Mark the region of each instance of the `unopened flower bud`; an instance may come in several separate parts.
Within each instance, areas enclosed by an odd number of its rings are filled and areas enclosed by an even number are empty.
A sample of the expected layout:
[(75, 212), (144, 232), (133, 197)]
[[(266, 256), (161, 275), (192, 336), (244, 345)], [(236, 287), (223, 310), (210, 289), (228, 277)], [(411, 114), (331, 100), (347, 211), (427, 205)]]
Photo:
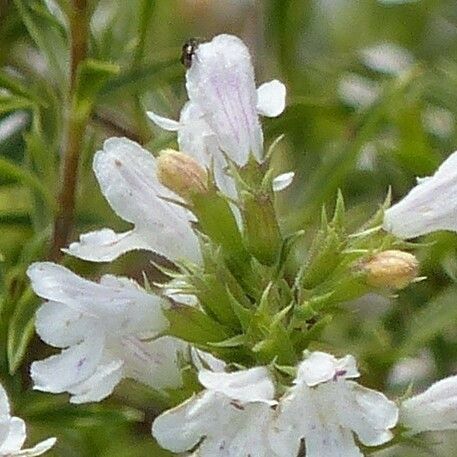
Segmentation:
[(397, 250), (387, 250), (374, 255), (360, 264), (361, 269), (366, 273), (366, 281), (370, 286), (377, 287), (386, 287), (396, 289), (401, 289), (407, 286), (417, 277), (419, 264), (415, 256), (409, 253)]
[(193, 195), (204, 193), (208, 190), (208, 175), (206, 170), (193, 158), (183, 153), (171, 149), (167, 149), (161, 152), (157, 160), (157, 176), (159, 180), (163, 185), (188, 201)]

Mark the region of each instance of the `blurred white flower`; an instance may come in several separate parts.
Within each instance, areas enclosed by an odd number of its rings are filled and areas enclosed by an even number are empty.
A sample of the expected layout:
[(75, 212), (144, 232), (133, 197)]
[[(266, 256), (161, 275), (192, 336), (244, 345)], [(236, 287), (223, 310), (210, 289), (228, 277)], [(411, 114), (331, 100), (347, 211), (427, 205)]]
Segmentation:
[(400, 238), (407, 239), (441, 230), (457, 231), (457, 152), (453, 152), (441, 165), (433, 176), (419, 179), (417, 184), (402, 200), (386, 210), (383, 225), (385, 230), (390, 232)]
[(370, 79), (364, 77), (354, 73), (345, 74), (339, 82), (338, 89), (338, 94), (340, 98), (345, 104), (355, 108), (365, 108), (371, 105), (375, 101), (379, 94), (379, 85)]
[(185, 452), (198, 446), (198, 457), (237, 457), (244, 455), (255, 457), (269, 457), (273, 455), (268, 443), (268, 433), (270, 422), (273, 416), (274, 394), (274, 386), (265, 367), (258, 367), (233, 373), (215, 372), (203, 370), (199, 373), (199, 381), (205, 387), (204, 391), (175, 408), (165, 412), (154, 421), (152, 428), (153, 435), (161, 446), (176, 453)]
[(389, 385), (396, 387), (408, 387), (413, 381), (415, 385), (421, 384), (424, 380), (429, 378), (433, 374), (435, 367), (433, 356), (429, 351), (422, 351), (418, 357), (409, 357), (401, 359), (394, 365), (389, 374), (388, 379)]
[(429, 132), (437, 137), (446, 138), (450, 136), (454, 133), (455, 127), (455, 118), (453, 114), (449, 110), (439, 107), (429, 105), (425, 110), (422, 117), (424, 128)]
[(27, 124), (29, 117), (27, 113), (20, 111), (16, 111), (0, 120), (0, 142), (6, 141), (12, 136), (17, 133), (24, 128)]
[(189, 154), (207, 166), (214, 160), (216, 168), (222, 169), (224, 162), (222, 151), (232, 160), (240, 165), (245, 165), (251, 152), (260, 161), (263, 154), (263, 135), (258, 114), (271, 117), (275, 117), (281, 114), (285, 107), (286, 90), (284, 85), (276, 80), (263, 84), (256, 90), (253, 66), (248, 48), (239, 38), (231, 35), (219, 35), (209, 42), (200, 44), (196, 50), (192, 60), (192, 64), (186, 75), (186, 84), (189, 100), (181, 112), (179, 122), (159, 116), (153, 112), (148, 113), (150, 119), (163, 129), (178, 132), (178, 140), (181, 151)]
[(61, 353), (31, 364), (31, 373), (35, 389), (55, 393), (69, 392), (72, 396), (70, 402), (75, 403), (99, 401), (109, 395), (122, 378), (131, 378), (157, 389), (168, 387), (180, 387), (181, 377), (178, 365), (178, 354), (186, 344), (169, 336), (150, 340), (168, 327), (168, 323), (162, 311), (162, 302), (159, 297), (148, 293), (130, 279), (106, 275), (97, 283), (83, 279), (62, 266), (47, 262), (32, 264), (28, 270), (34, 292), (46, 301), (39, 309), (36, 316), (36, 331), (48, 345), (63, 349)]
[(373, 70), (383, 73), (393, 75), (398, 75), (410, 69), (414, 63), (414, 58), (410, 52), (406, 49), (393, 43), (385, 42), (363, 49), (360, 53), (362, 61), (365, 65)]
[(409, 433), (416, 434), (427, 431), (457, 430), (457, 376), (452, 376), (439, 381), (434, 384), (423, 393), (406, 400), (401, 404), (400, 411), (400, 423), (409, 429)]
[(295, 457), (298, 453), (304, 439), (307, 457), (361, 457), (362, 455), (355, 442), (353, 434), (366, 446), (376, 446), (388, 442), (393, 436), (390, 430), (396, 425), (398, 418), (398, 410), (395, 404), (380, 393), (364, 387), (351, 380), (359, 376), (354, 358), (350, 356), (339, 359), (323, 352), (313, 352), (300, 364), (294, 385), (280, 402), (277, 414), (269, 437), (272, 448), (279, 457)]
[(32, 448), (28, 449), (21, 449), (26, 439), (26, 426), (24, 421), (18, 417), (11, 416), (9, 401), (5, 390), (0, 383), (0, 457), (11, 457), (22, 456), (29, 457), (38, 456), (43, 454), (53, 447), (56, 442), (56, 438), (50, 438), (41, 442)]
[(103, 194), (115, 212), (123, 219), (134, 224), (134, 229), (119, 234), (107, 228), (81, 235), (79, 242), (72, 243), (64, 251), (71, 255), (87, 260), (99, 262), (111, 261), (126, 252), (138, 249), (143, 249), (155, 252), (166, 257), (172, 261), (187, 259), (197, 262), (201, 259), (198, 240), (190, 225), (191, 214), (181, 206), (165, 201), (164, 196), (179, 201), (179, 197), (160, 184), (156, 175), (156, 160), (152, 155), (136, 143), (125, 138), (111, 138), (104, 142), (103, 150), (97, 152), (94, 157), (93, 168)]

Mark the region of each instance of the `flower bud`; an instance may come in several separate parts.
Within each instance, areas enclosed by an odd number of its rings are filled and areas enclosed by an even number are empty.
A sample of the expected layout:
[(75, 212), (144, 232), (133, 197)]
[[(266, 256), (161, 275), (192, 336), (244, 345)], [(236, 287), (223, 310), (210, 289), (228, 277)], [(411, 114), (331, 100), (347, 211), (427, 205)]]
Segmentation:
[(415, 256), (409, 253), (397, 250), (387, 250), (374, 255), (360, 264), (361, 269), (366, 273), (366, 281), (370, 286), (377, 287), (386, 287), (396, 289), (400, 289), (404, 288), (412, 282), (417, 277), (419, 264)]
[(208, 189), (208, 176), (207, 172), (196, 160), (189, 156), (180, 152), (171, 149), (167, 149), (160, 152), (157, 162), (157, 176), (160, 183), (184, 199), (189, 200), (193, 195), (205, 193)]

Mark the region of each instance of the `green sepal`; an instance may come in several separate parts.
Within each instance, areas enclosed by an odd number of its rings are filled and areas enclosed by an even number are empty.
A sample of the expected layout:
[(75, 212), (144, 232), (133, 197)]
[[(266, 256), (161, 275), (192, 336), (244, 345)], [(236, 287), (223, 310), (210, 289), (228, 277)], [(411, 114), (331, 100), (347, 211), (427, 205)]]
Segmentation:
[(225, 328), (200, 310), (194, 307), (178, 304), (174, 304), (169, 308), (164, 310), (164, 313), (169, 322), (169, 328), (164, 332), (168, 335), (173, 336), (194, 344), (206, 346), (209, 342), (217, 342), (225, 340), (229, 336), (226, 332)]
[(244, 346), (246, 342), (246, 337), (244, 334), (240, 334), (233, 337), (220, 342), (212, 343), (209, 344), (210, 346), (218, 348), (232, 348), (237, 347)]
[(282, 238), (273, 203), (272, 193), (255, 191), (255, 192), (242, 191), (240, 195), (242, 206), (242, 212), (244, 227), (244, 231), (247, 249), (259, 262), (265, 265), (271, 265), (276, 262), (282, 242)]
[(236, 276), (243, 276), (244, 272), (250, 267), (250, 257), (245, 247), (234, 215), (227, 199), (217, 191), (213, 183), (205, 194), (192, 195), (191, 208), (198, 221), (198, 228), (215, 244), (221, 247), (225, 258)]

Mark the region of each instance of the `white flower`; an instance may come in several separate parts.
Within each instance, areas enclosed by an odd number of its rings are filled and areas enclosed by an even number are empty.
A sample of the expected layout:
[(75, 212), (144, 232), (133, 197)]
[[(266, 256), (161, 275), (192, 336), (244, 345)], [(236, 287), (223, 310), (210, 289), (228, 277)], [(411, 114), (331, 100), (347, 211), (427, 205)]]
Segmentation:
[(427, 431), (457, 430), (457, 376), (452, 376), (439, 381), (434, 384), (423, 393), (406, 400), (401, 404), (400, 411), (400, 423), (409, 429), (409, 433), (415, 434)]
[(163, 313), (161, 299), (144, 291), (133, 280), (107, 275), (103, 276), (98, 284), (79, 277), (64, 267), (52, 263), (44, 262), (31, 265), (28, 272), (35, 294), (48, 301), (39, 308), (36, 317), (36, 331), (48, 345), (64, 349), (61, 353), (32, 364), (31, 373), (35, 389), (55, 393), (68, 392), (72, 395), (70, 402), (75, 403), (99, 401), (109, 395), (122, 378), (132, 378), (156, 389), (167, 387), (179, 387), (182, 381), (178, 365), (178, 352), (186, 347), (184, 343), (171, 337), (163, 337), (146, 342), (167, 328), (168, 323)]
[(240, 165), (244, 165), (252, 151), (257, 160), (261, 160), (263, 153), (263, 135), (258, 115), (275, 117), (281, 114), (285, 107), (286, 90), (284, 85), (276, 80), (263, 84), (256, 90), (253, 66), (248, 48), (239, 38), (231, 35), (219, 35), (209, 42), (200, 44), (195, 53), (192, 64), (186, 75), (186, 85), (189, 101), (182, 110), (179, 122), (159, 116), (152, 112), (147, 113), (152, 121), (165, 130), (177, 131), (180, 150), (193, 156), (207, 167), (214, 159), (216, 171), (221, 170), (225, 164), (221, 151), (227, 154), (230, 159)]
[(398, 408), (382, 394), (364, 387), (349, 379), (359, 377), (354, 358), (350, 355), (339, 360), (323, 352), (314, 352), (300, 364), (294, 385), (280, 402), (277, 414), (270, 436), (270, 442), (273, 449), (279, 457), (295, 457), (298, 453), (302, 441), (304, 438), (307, 457), (361, 457), (362, 455), (355, 443), (353, 433), (357, 435), (358, 439), (366, 446), (377, 446), (389, 441), (392, 437), (390, 430), (398, 422)]
[(273, 414), (271, 407), (274, 403), (274, 386), (265, 367), (259, 367), (233, 373), (216, 373), (203, 369), (199, 374), (199, 380), (206, 390), (177, 407), (164, 413), (155, 420), (152, 427), (152, 433), (161, 446), (176, 453), (187, 451), (198, 446), (198, 457), (238, 457), (242, 456), (261, 457), (272, 457), (272, 452), (268, 442), (268, 427)]
[(102, 150), (95, 154), (93, 168), (104, 196), (117, 214), (125, 220), (134, 224), (133, 229), (123, 233), (117, 233), (107, 228), (81, 235), (79, 242), (74, 242), (64, 251), (74, 256), (87, 260), (99, 262), (111, 261), (126, 252), (138, 249), (150, 250), (164, 256), (173, 261), (184, 259), (200, 261), (200, 254), (198, 240), (190, 225), (191, 215), (184, 208), (166, 201), (163, 197), (179, 200), (177, 196), (160, 184), (156, 175), (156, 162), (153, 156), (136, 143), (125, 138), (111, 138), (106, 141)]
[(384, 229), (403, 239), (411, 238), (440, 230), (446, 230), (457, 231), (457, 152), (454, 152), (438, 169), (432, 177), (421, 178), (416, 186), (399, 202), (386, 210), (384, 220)]
[(31, 457), (41, 455), (49, 450), (56, 442), (56, 438), (50, 438), (41, 442), (32, 448), (21, 450), (26, 438), (26, 426), (24, 421), (18, 417), (11, 416), (9, 403), (6, 392), (0, 383), (0, 457), (7, 457), (26, 456)]
[(392, 75), (398, 75), (410, 69), (414, 63), (414, 58), (408, 50), (398, 45), (388, 42), (380, 43), (371, 47), (363, 49), (360, 54), (363, 62), (368, 67), (379, 72)]
[(338, 95), (345, 104), (355, 108), (365, 108), (373, 104), (379, 95), (380, 91), (379, 84), (372, 80), (354, 73), (348, 73), (342, 77), (338, 85)]

